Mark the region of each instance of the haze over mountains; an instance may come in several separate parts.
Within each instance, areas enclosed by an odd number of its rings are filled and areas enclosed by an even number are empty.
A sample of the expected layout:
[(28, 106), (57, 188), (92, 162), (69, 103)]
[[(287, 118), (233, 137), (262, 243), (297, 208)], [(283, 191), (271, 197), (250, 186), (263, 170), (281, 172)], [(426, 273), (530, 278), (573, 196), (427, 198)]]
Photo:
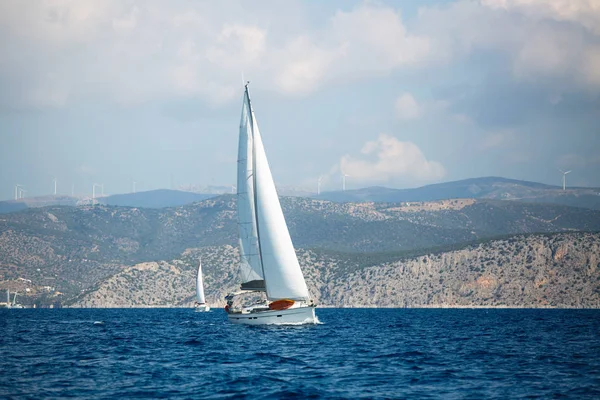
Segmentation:
[(371, 187), (362, 189), (330, 192), (326, 192), (316, 197), (328, 200), (342, 202), (346, 201), (359, 202), (363, 201), (384, 202), (418, 202), (457, 198), (490, 199), (562, 204), (577, 207), (600, 209), (600, 188), (586, 188), (568, 187), (564, 191), (561, 187), (532, 182), (496, 177), (483, 177), (451, 182), (429, 185), (413, 189), (393, 189), (382, 187)]
[[(299, 190), (292, 190), (288, 188), (278, 188), (280, 196), (308, 197), (339, 202), (419, 202), (461, 198), (509, 200), (526, 202), (552, 203), (600, 210), (600, 188), (568, 188), (564, 190), (560, 187), (538, 183), (495, 177), (484, 177), (430, 185), (412, 189), (395, 189), (383, 187), (372, 187), (342, 191), (323, 192), (319, 195)], [(229, 192), (232, 188), (220, 187), (207, 187), (201, 188), (189, 187), (197, 192), (163, 189), (134, 193), (112, 195), (98, 198), (97, 202), (102, 204), (131, 207), (156, 208), (173, 207), (191, 203)], [(0, 213), (14, 212), (29, 207), (39, 207), (53, 205), (78, 205), (90, 203), (92, 199), (60, 195), (58, 196), (47, 196), (0, 202)]]

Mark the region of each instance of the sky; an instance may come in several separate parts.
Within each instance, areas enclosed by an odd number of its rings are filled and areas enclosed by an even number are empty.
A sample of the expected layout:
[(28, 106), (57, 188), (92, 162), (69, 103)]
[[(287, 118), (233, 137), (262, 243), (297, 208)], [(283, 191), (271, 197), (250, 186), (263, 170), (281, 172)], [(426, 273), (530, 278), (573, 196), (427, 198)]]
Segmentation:
[(562, 185), (562, 170), (570, 170), (567, 185), (600, 187), (600, 0), (358, 1), (293, 1), (102, 0), (2, 0), (0, 6), (0, 200), (13, 198), (16, 183), (23, 185), (27, 197), (52, 194), (56, 178), (58, 194), (91, 195), (93, 183), (103, 184), (106, 195), (130, 192), (134, 180), (137, 190), (235, 184), (237, 145), (244, 79), (250, 81), (250, 93), (276, 185), (316, 190), (320, 176), (323, 190), (342, 190), (342, 174), (347, 174), (347, 189), (375, 186), (402, 188), (483, 176), (497, 176)]

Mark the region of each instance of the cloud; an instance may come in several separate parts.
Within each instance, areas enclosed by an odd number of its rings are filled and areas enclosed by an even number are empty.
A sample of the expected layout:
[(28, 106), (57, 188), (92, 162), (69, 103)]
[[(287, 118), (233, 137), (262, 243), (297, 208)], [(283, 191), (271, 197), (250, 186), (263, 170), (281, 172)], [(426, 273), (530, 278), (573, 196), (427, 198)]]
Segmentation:
[(482, 138), (479, 144), (480, 150), (487, 150), (504, 147), (505, 147), (514, 141), (515, 135), (514, 131), (510, 130), (507, 130), (488, 134)]
[(0, 107), (60, 107), (84, 97), (99, 96), (127, 105), (156, 99), (189, 97), (200, 99), (210, 104), (218, 105), (239, 97), (242, 71), (250, 80), (261, 82), (261, 87), (288, 95), (305, 95), (334, 82), (386, 74), (397, 68), (419, 65), (429, 55), (428, 39), (409, 34), (403, 24), (399, 13), (388, 7), (366, 3), (347, 11), (338, 11), (318, 27), (304, 23), (280, 23), (281, 16), (299, 8), (295, 3), (266, 2), (251, 8), (241, 1), (228, 3), (175, 1), (167, 3), (161, 1), (69, 0), (23, 2), (18, 0), (0, 1), (0, 33), (5, 39), (0, 44), (0, 85), (5, 89), (0, 96)]
[(442, 70), (457, 71), (451, 79), (442, 80), (432, 90), (436, 101), (445, 101), (448, 113), (460, 115), (489, 131), (511, 128), (558, 116), (577, 117), (574, 122), (583, 124), (585, 119), (593, 119), (600, 97), (600, 35), (593, 22), (598, 18), (598, 6), (585, 2), (533, 0), (482, 0), (478, 2), (460, 1), (421, 9), (417, 20), (413, 25), (413, 34), (428, 37), (432, 53), (437, 58), (429, 60)]
[[(573, 90), (600, 91), (600, 11), (594, 2), (523, 0), (483, 0), (479, 3), (460, 1), (447, 5), (422, 8), (410, 31), (403, 22), (399, 10), (367, 1), (347, 10), (339, 10), (318, 24), (299, 18), (304, 22), (284, 24), (279, 21), (292, 5), (297, 14), (302, 12), (303, 4), (267, 2), (250, 9), (243, 2), (217, 3), (106, 0), (99, 2), (89, 0), (31, 1), (6, 0), (0, 3), (0, 33), (6, 40), (0, 42), (0, 84), (4, 89), (0, 95), (0, 107), (60, 107), (85, 97), (100, 96), (126, 105), (163, 98), (196, 98), (216, 106), (238, 98), (241, 73), (264, 88), (291, 96), (306, 95), (332, 84), (388, 75), (398, 69), (433, 66), (456, 61), (480, 51), (503, 55), (515, 80), (529, 82), (546, 82), (558, 87), (558, 91)], [(414, 110), (399, 116), (415, 116), (414, 105), (405, 103)]]
[(583, 26), (596, 34), (600, 34), (600, 3), (593, 0), (580, 0), (576, 1), (570, 0), (481, 0), (482, 4), (494, 9), (519, 12), (533, 18), (546, 19), (553, 19), (559, 21), (575, 22)]
[(377, 140), (366, 142), (361, 151), (364, 157), (356, 157), (349, 155), (342, 157), (340, 164), (340, 170), (351, 176), (353, 181), (366, 182), (389, 182), (398, 181), (414, 183), (424, 183), (438, 180), (445, 176), (445, 169), (439, 162), (427, 160), (419, 147), (411, 142), (402, 142), (391, 136), (382, 133)]
[(410, 93), (404, 93), (398, 97), (395, 102), (395, 108), (396, 114), (399, 118), (404, 119), (415, 119), (421, 116), (421, 108), (414, 98)]
[(338, 11), (324, 28), (295, 37), (288, 41), (283, 48), (274, 52), (283, 59), (290, 60), (284, 64), (278, 80), (279, 89), (288, 94), (302, 94), (311, 92), (328, 82), (337, 82), (387, 74), (398, 68), (417, 66), (426, 62), (430, 55), (429, 43), (426, 37), (409, 34), (403, 24), (399, 13), (391, 8), (368, 3), (364, 3), (349, 11)]
[(600, 46), (600, 7), (597, 2), (561, 0), (483, 0), (479, 3), (459, 1), (446, 6), (440, 6), (421, 9), (415, 34), (428, 37), (431, 47), (431, 53), (437, 55), (437, 61), (446, 63), (478, 54), (496, 63), (505, 62), (513, 77), (520, 81), (552, 85), (564, 91), (577, 91), (600, 92)]

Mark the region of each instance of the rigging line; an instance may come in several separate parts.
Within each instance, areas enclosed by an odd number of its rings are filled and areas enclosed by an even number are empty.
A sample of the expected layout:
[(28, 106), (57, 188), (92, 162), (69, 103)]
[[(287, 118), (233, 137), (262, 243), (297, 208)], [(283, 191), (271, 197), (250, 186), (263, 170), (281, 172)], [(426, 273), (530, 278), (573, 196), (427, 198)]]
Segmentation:
[(265, 275), (263, 259), (262, 248), (260, 241), (259, 225), (257, 201), (257, 190), (256, 167), (256, 145), (254, 127), (254, 117), (249, 95), (248, 88), (248, 83), (245, 86), (245, 94), (247, 99), (249, 111), (250, 123), (252, 138), (252, 168), (254, 207), (254, 214), (256, 223), (257, 239), (257, 244), (259, 256), (259, 259), (263, 276), (263, 280), (265, 281), (265, 288), (266, 286), (266, 275)]

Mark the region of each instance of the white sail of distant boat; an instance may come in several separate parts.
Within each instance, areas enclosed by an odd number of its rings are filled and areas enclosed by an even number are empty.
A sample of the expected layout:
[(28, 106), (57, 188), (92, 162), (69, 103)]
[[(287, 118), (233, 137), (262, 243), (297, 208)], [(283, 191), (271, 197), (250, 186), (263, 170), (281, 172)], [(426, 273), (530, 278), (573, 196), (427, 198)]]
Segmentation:
[[(239, 135), (237, 183), (237, 211), (239, 231), (240, 265), (242, 280), (240, 291), (226, 296), (228, 318), (231, 322), (256, 325), (265, 324), (296, 324), (316, 322), (315, 305), (311, 299), (286, 224), (268, 163), (246, 83), (242, 111)], [(245, 292), (260, 292), (266, 294), (266, 301), (247, 307), (234, 307), (234, 297)]]
[(202, 272), (201, 262), (200, 260), (197, 272), (196, 283), (196, 295), (195, 312), (205, 312), (210, 310), (210, 307), (206, 304), (205, 299)]

